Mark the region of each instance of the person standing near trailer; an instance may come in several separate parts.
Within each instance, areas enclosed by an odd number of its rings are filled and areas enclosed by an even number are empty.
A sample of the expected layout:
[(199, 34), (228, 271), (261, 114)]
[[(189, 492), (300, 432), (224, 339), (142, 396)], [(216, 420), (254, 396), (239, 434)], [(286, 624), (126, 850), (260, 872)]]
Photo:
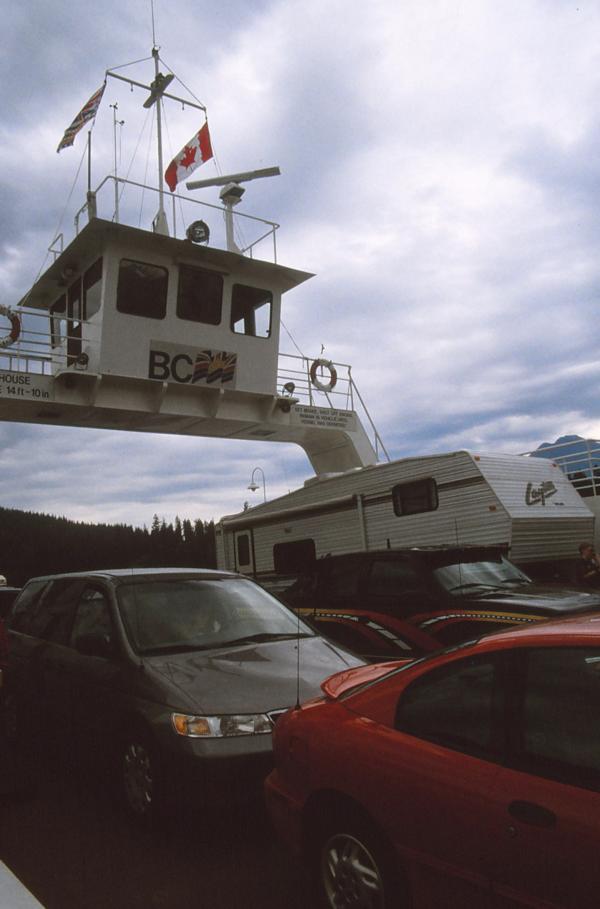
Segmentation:
[(577, 578), (579, 583), (586, 586), (600, 587), (600, 558), (596, 553), (592, 544), (588, 542), (582, 542), (579, 546), (580, 557), (578, 565), (578, 569)]

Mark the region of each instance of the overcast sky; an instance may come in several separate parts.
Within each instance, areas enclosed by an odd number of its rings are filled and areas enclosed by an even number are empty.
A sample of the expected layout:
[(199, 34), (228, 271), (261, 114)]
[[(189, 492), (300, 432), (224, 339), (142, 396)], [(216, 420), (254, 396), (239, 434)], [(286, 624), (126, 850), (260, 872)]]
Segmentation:
[[(600, 4), (562, 0), (300, 0), (205, 0), (200, 4), (154, 0), (155, 29), (162, 59), (207, 107), (216, 157), (194, 175), (201, 178), (278, 164), (283, 176), (249, 186), (243, 210), (279, 222), (278, 261), (317, 275), (284, 297), (283, 320), (300, 351), (353, 365), (353, 376), (392, 458), (464, 448), (521, 452), (569, 432), (600, 437), (598, 318), (600, 275)], [(85, 163), (68, 207), (67, 203), (85, 147), (85, 129), (71, 148), (55, 154), (62, 132), (104, 78), (104, 70), (148, 57), (153, 43), (150, 0), (110, 1), (78, 8), (65, 0), (30, 0), (5, 12), (2, 60), (0, 162), (1, 222), (0, 303), (14, 306), (32, 284), (58, 227), (70, 236), (74, 211), (85, 201)], [(295, 488), (313, 472), (303, 451), (296, 446), (6, 424), (1, 424), (0, 505), (84, 519), (150, 525), (152, 516), (218, 518), (262, 497), (247, 490), (253, 467), (263, 467), (269, 498)], [(143, 96), (110, 79), (94, 129), (94, 183), (112, 169), (112, 103), (122, 117), (120, 170), (125, 175), (144, 120)], [(177, 105), (167, 110), (165, 158), (177, 152), (203, 122)], [(148, 123), (131, 175), (145, 173), (149, 128)], [(121, 72), (148, 83), (153, 76), (151, 61)], [(281, 349), (296, 352), (285, 331)]]

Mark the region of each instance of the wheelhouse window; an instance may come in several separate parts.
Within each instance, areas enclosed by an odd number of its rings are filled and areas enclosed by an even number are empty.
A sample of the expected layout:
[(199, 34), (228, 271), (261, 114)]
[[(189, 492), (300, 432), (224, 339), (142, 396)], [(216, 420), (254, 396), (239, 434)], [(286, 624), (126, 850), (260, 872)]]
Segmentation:
[(79, 277), (69, 287), (67, 295), (67, 365), (74, 364), (81, 353), (82, 331), (82, 323), (85, 318), (84, 305), (82, 290), (81, 278)]
[(117, 291), (117, 310), (122, 313), (156, 319), (163, 319), (166, 314), (168, 279), (168, 272), (166, 268), (128, 259), (122, 259), (120, 263)]
[(51, 346), (54, 348), (59, 346), (66, 335), (66, 295), (64, 294), (50, 307), (50, 322)]
[(102, 278), (102, 259), (100, 258), (84, 273), (83, 280), (83, 308), (84, 318), (88, 319), (94, 315), (100, 310), (101, 302)]
[(273, 297), (270, 291), (240, 284), (234, 284), (232, 290), (231, 319), (231, 329), (236, 333), (257, 337), (268, 338), (271, 333), (271, 322)]
[(208, 324), (216, 325), (220, 324), (221, 320), (223, 289), (223, 276), (215, 272), (187, 265), (180, 265), (177, 304), (177, 316), (182, 319)]
[(436, 510), (439, 504), (436, 480), (433, 477), (421, 480), (398, 484), (392, 489), (392, 495), (394, 511), (397, 516), (404, 516)]

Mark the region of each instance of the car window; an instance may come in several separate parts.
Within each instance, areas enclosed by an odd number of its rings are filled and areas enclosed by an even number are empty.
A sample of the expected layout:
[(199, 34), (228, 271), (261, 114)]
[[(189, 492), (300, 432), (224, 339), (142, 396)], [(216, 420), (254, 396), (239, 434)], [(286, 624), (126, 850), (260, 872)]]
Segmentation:
[(462, 561), (448, 562), (433, 569), (433, 575), (439, 584), (448, 592), (454, 595), (459, 595), (482, 588), (503, 589), (509, 589), (530, 583), (530, 579), (515, 566), (499, 554), (498, 558), (475, 561)]
[(165, 579), (121, 584), (117, 592), (118, 603), (125, 627), (133, 647), (141, 653), (145, 652), (193, 649), (209, 649), (249, 639), (265, 640), (302, 635), (314, 636), (314, 632), (288, 609), (253, 581), (234, 577), (219, 579)]
[[(482, 616), (445, 615), (441, 614), (422, 621), (419, 627), (431, 634), (442, 646), (446, 646), (474, 639), (493, 632), (505, 630), (519, 621), (517, 617), (503, 621)], [(534, 620), (527, 618), (523, 618), (521, 623), (525, 624)]]
[(59, 578), (51, 582), (38, 602), (37, 608), (31, 618), (29, 634), (55, 643), (66, 644), (70, 633), (76, 603), (83, 583), (80, 578), (75, 579)]
[(540, 775), (561, 779), (576, 785), (600, 789), (600, 731), (598, 720), (600, 713), (600, 648), (545, 648), (527, 652), (519, 736), (516, 746), (521, 766)]
[(61, 643), (66, 642), (70, 628), (75, 602), (82, 585), (81, 579), (60, 578), (49, 581), (35, 581), (27, 584), (15, 604), (11, 624), (11, 629), (36, 637)]
[(14, 605), (9, 622), (11, 629), (25, 633), (31, 617), (41, 593), (47, 585), (48, 581), (31, 581), (22, 590)]
[(337, 616), (333, 613), (327, 616), (318, 613), (313, 616), (309, 611), (307, 617), (320, 633), (357, 654), (373, 659), (377, 657), (389, 659), (393, 657), (399, 658), (410, 657), (422, 651), (409, 641), (378, 623), (367, 618), (359, 618), (350, 614)]
[(0, 587), (0, 618), (6, 618), (10, 612), (10, 608), (19, 593), (19, 588), (14, 588)]
[(72, 630), (70, 644), (76, 648), (79, 640), (82, 636), (90, 634), (101, 634), (113, 640), (113, 627), (107, 597), (103, 591), (96, 588), (89, 587), (84, 590), (77, 608)]
[(376, 596), (389, 596), (402, 597), (403, 592), (409, 589), (413, 592), (423, 587), (423, 582), (421, 577), (410, 563), (404, 560), (386, 560), (374, 560), (370, 569), (368, 583), (368, 594)]
[(456, 750), (480, 756), (499, 757), (498, 724), (501, 696), (498, 663), (493, 657), (471, 657), (431, 671), (418, 679), (406, 689), (399, 701), (396, 713), (396, 729)]
[(356, 597), (358, 593), (358, 587), (362, 564), (361, 559), (337, 559), (323, 567), (322, 593), (340, 598), (345, 597)]

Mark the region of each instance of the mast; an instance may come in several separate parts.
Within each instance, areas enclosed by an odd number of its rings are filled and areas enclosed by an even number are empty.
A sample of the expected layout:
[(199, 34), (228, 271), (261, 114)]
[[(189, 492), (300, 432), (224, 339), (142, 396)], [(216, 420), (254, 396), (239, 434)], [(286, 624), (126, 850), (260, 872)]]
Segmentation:
[[(156, 103), (158, 159), (158, 184), (159, 206), (158, 211), (153, 221), (153, 228), (156, 233), (169, 236), (169, 230), (164, 205), (164, 169), (163, 160), (161, 102), (163, 96), (180, 103), (184, 106), (199, 110), (206, 114), (206, 109), (204, 105), (167, 93), (166, 90), (175, 77), (173, 73), (165, 75), (159, 71), (159, 48), (154, 44), (152, 50), (152, 56), (154, 60), (155, 77), (151, 84), (147, 85), (110, 70), (106, 70), (106, 75), (129, 84), (132, 88), (138, 87), (151, 93), (142, 106), (147, 109)], [(118, 192), (117, 185), (114, 192)], [(115, 185), (117, 183), (115, 172)]]
[(169, 236), (169, 231), (164, 206), (163, 168), (162, 132), (161, 109), (161, 99), (162, 91), (159, 92), (160, 87), (164, 90), (173, 77), (164, 77), (159, 71), (159, 52), (157, 47), (153, 46), (152, 51), (152, 55), (154, 59), (155, 71), (155, 77), (152, 87), (157, 93), (156, 98), (157, 143), (158, 147), (158, 175), (159, 209), (153, 224), (155, 232)]
[(121, 126), (124, 124), (124, 120), (118, 120), (117, 117), (118, 104), (116, 101), (111, 107), (113, 111), (113, 142), (114, 164), (114, 192), (115, 198), (114, 202), (115, 206), (115, 222), (119, 224), (119, 196), (118, 173), (117, 144), (117, 126)]

